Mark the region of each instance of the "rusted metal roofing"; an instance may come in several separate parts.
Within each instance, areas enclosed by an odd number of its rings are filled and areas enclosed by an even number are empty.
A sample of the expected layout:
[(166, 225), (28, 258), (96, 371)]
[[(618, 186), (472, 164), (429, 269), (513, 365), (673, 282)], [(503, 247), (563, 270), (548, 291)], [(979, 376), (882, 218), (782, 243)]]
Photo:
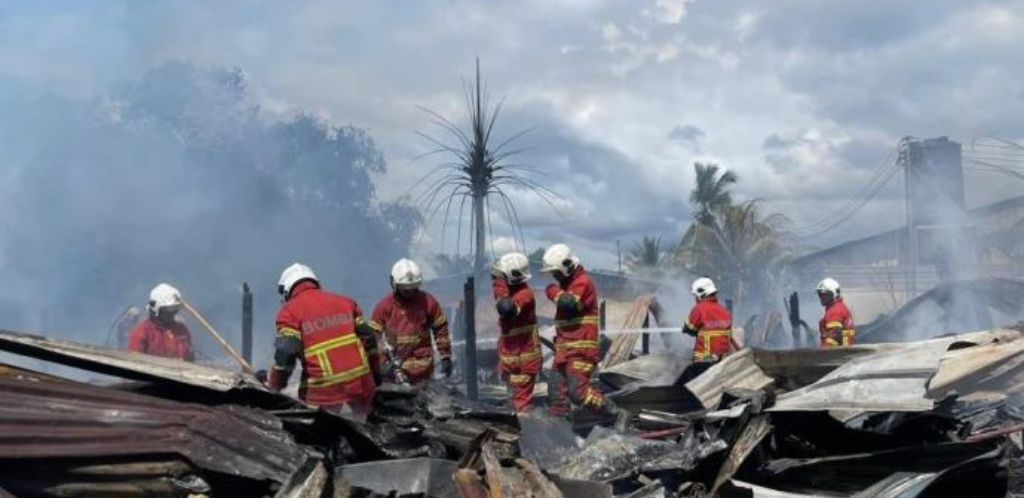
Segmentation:
[[(114, 458), (138, 461), (165, 460), (184, 460), (194, 467), (208, 471), (260, 481), (284, 483), (313, 455), (295, 442), (276, 417), (265, 411), (233, 405), (219, 407), (170, 401), (136, 393), (55, 378), (20, 369), (6, 368), (0, 371), (0, 460), (2, 466), (35, 462), (34, 467), (45, 468), (49, 462), (73, 460), (78, 462), (105, 461)], [(17, 482), (3, 482), (4, 487), (18, 494)]]
[(73, 342), (53, 339), (0, 329), (0, 350), (24, 356), (133, 380), (150, 381), (171, 381), (222, 392), (238, 388), (248, 388), (263, 391), (267, 389), (254, 377), (247, 374), (195, 363)]

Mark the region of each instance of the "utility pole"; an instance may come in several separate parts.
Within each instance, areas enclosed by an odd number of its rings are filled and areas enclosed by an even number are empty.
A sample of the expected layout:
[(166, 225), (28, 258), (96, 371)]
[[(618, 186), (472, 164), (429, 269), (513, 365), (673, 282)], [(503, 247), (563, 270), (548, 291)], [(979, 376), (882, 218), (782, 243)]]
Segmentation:
[(475, 287), (474, 276), (469, 276), (464, 286), (464, 297), (463, 308), (465, 351), (465, 367), (464, 372), (466, 380), (466, 385), (467, 397), (472, 400), (476, 400), (478, 396), (477, 375), (477, 359), (476, 340), (475, 317), (476, 298), (474, 288)]
[(242, 356), (247, 362), (252, 363), (253, 343), (253, 296), (247, 283), (243, 282), (242, 291), (243, 289), (242, 306)]
[(912, 156), (912, 150), (911, 143), (915, 140), (911, 137), (905, 137), (900, 142), (897, 159), (904, 170), (906, 232), (906, 244), (903, 262), (905, 274), (905, 282), (906, 302), (910, 301), (917, 293), (918, 243), (918, 233), (914, 208), (915, 191), (914, 186), (914, 174), (913, 167), (915, 160)]
[(619, 239), (617, 239), (616, 242), (617, 249), (618, 267), (618, 273), (620, 276), (623, 274), (622, 267), (621, 244)]

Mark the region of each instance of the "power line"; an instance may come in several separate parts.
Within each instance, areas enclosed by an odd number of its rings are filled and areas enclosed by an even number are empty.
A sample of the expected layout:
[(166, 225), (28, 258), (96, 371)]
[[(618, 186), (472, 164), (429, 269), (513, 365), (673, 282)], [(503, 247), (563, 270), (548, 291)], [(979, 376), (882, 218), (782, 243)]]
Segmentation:
[(822, 219), (807, 225), (794, 229), (793, 231), (799, 238), (808, 238), (825, 233), (834, 229), (853, 217), (869, 202), (875, 198), (900, 168), (896, 159), (898, 151), (894, 148), (884, 161), (878, 166), (869, 182), (862, 187), (856, 196), (849, 200), (836, 211)]

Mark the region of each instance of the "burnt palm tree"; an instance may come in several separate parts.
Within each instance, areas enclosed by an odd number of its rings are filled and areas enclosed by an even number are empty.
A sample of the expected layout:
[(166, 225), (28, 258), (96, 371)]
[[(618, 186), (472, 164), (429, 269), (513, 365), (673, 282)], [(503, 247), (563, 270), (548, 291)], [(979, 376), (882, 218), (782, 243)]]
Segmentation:
[(462, 224), (467, 201), (471, 207), (469, 224), (473, 233), (469, 248), (473, 255), (473, 270), (475, 274), (484, 271), (486, 263), (487, 236), (493, 237), (492, 211), (496, 208), (504, 213), (509, 223), (517, 250), (526, 247), (515, 203), (510, 195), (516, 190), (535, 193), (557, 212), (554, 201), (559, 195), (527, 175), (540, 172), (530, 166), (510, 161), (526, 149), (509, 149), (510, 145), (531, 130), (523, 130), (500, 142), (495, 141), (493, 134), (503, 101), (492, 107), (489, 103), (488, 93), (481, 81), (479, 60), (477, 60), (475, 82), (463, 85), (468, 115), (468, 129), (463, 129), (444, 116), (430, 109), (420, 108), (431, 117), (432, 123), (449, 134), (447, 141), (422, 132), (417, 132), (437, 148), (425, 155), (440, 154), (448, 155), (451, 160), (436, 166), (421, 179), (413, 189), (418, 191), (413, 198), (422, 213), (424, 227), (428, 227), (434, 217), (443, 212), (442, 231), (442, 244), (446, 237), (451, 215), (457, 211), (456, 254), (460, 252), (462, 245)]

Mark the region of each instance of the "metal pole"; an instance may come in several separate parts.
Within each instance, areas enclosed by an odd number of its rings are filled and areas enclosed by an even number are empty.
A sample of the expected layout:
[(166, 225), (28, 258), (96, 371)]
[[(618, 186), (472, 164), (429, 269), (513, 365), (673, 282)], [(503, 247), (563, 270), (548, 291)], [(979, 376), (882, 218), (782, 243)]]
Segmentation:
[(603, 331), (607, 329), (606, 316), (606, 301), (602, 299), (599, 305), (599, 330)]
[(475, 316), (475, 292), (474, 277), (468, 277), (464, 287), (464, 316), (465, 350), (466, 366), (465, 370), (467, 395), (469, 399), (474, 400), (478, 399), (477, 370)]
[(901, 142), (898, 157), (902, 164), (904, 171), (906, 231), (907, 240), (904, 264), (906, 283), (905, 281), (906, 302), (910, 301), (917, 293), (916, 273), (918, 256), (917, 228), (914, 210), (914, 163), (916, 159), (913, 155), (911, 145), (913, 140), (909, 137), (905, 137)]
[[(642, 348), (642, 354), (647, 356), (650, 352), (650, 333), (643, 333), (641, 338)], [(644, 319), (642, 326), (643, 330), (649, 328), (650, 322), (650, 317), (648, 314)]]
[(253, 343), (253, 296), (247, 283), (243, 281), (242, 310), (242, 357), (252, 365)]

